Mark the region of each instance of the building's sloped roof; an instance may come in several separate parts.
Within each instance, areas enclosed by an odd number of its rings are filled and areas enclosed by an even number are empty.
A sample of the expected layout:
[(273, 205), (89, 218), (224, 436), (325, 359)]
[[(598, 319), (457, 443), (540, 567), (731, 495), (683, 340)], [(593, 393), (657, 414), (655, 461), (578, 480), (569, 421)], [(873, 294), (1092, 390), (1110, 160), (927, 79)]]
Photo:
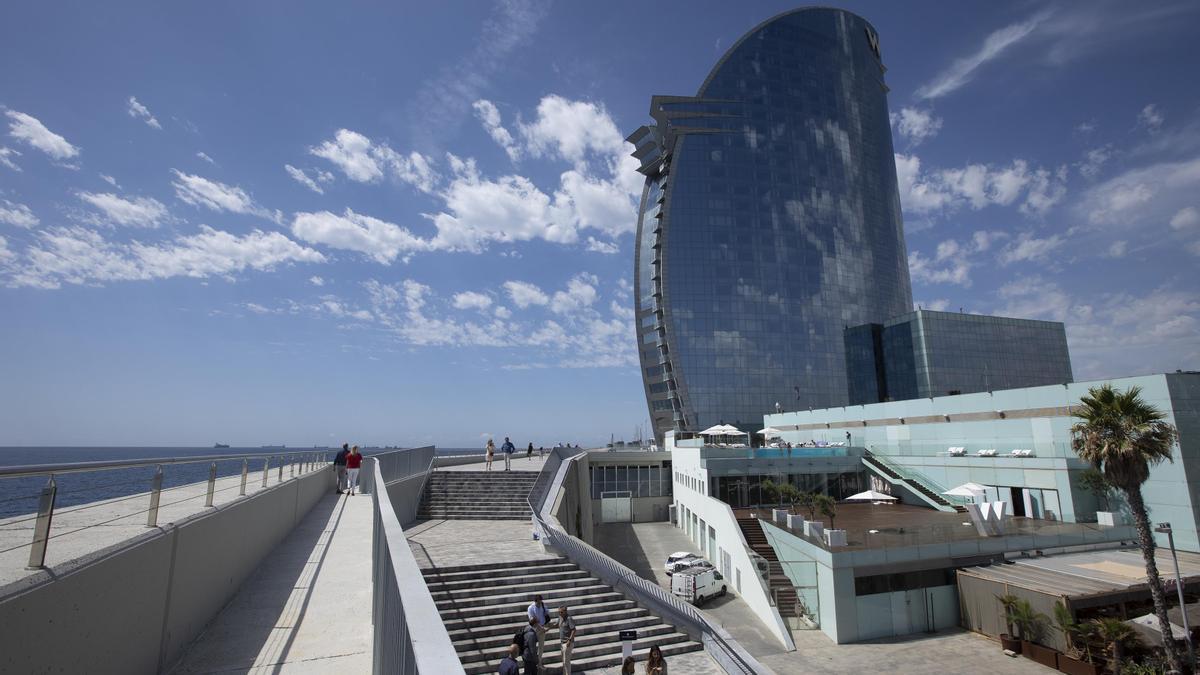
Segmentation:
[[(1078, 598), (1135, 590), (1145, 586), (1146, 579), (1142, 556), (1138, 549), (1092, 551), (1018, 560), (1013, 563), (968, 568), (960, 572), (981, 578), (1024, 588), (1045, 594)], [(1178, 557), (1185, 582), (1200, 580), (1200, 554), (1181, 552)], [(1175, 571), (1169, 552), (1164, 555), (1163, 549), (1158, 548), (1156, 557), (1160, 573), (1164, 580), (1175, 578)]]

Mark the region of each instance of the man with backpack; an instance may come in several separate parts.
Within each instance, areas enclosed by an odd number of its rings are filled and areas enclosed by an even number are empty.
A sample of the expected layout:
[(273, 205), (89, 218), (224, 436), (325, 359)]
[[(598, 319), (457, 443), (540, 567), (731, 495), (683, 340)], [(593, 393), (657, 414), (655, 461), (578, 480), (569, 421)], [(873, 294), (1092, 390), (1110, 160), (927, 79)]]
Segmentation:
[(539, 660), (537, 651), (538, 635), (536, 628), (537, 618), (530, 618), (529, 622), (522, 631), (516, 634), (513, 645), (520, 650), (524, 666), (524, 675), (538, 675), (539, 667)]
[(505, 437), (505, 441), (502, 447), (505, 457), (505, 471), (510, 471), (511, 460), (512, 456), (515, 451), (515, 447), (508, 437)]
[(516, 659), (520, 654), (520, 648), (515, 642), (510, 645), (507, 653), (500, 663), (498, 671), (498, 675), (520, 675), (520, 668)]
[(341, 495), (346, 486), (347, 476), (346, 458), (350, 453), (348, 443), (344, 443), (341, 451), (337, 453), (333, 462), (335, 469), (337, 480), (337, 485), (336, 492)]

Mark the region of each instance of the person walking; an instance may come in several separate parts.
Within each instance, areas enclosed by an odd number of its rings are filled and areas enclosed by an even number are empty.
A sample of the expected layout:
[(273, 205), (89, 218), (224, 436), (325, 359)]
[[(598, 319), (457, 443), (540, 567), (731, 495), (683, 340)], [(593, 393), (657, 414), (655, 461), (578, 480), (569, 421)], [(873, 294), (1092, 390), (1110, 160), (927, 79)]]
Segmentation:
[(558, 614), (559, 616), (557, 624), (561, 648), (562, 668), (562, 675), (571, 675), (571, 660), (576, 634), (576, 625), (573, 619), (569, 616), (568, 607), (565, 605), (559, 607)]
[(540, 664), (544, 651), (545, 637), (549, 622), (549, 616), (541, 595), (534, 595), (534, 599), (527, 609), (527, 615), (530, 620), (530, 625), (536, 628), (536, 643), (535, 647), (538, 661)]
[(498, 675), (520, 675), (520, 667), (516, 658), (520, 655), (520, 650), (517, 644), (514, 643), (509, 645), (508, 651), (500, 663), (498, 670)]
[(662, 654), (661, 648), (657, 645), (653, 645), (650, 649), (645, 671), (646, 675), (667, 675), (667, 665)]
[(523, 636), (524, 646), (522, 653), (522, 657), (524, 665), (524, 675), (538, 675), (539, 666), (540, 660), (538, 652), (538, 632), (535, 627), (538, 619), (530, 618), (529, 623), (525, 628)]
[(336, 455), (333, 462), (335, 469), (337, 481), (336, 493), (341, 494), (345, 490), (347, 477), (346, 458), (350, 453), (348, 444), (344, 443), (341, 450)]
[(359, 452), (359, 447), (356, 445), (351, 448), (350, 453), (346, 456), (347, 484), (348, 493), (352, 496), (354, 495), (358, 484), (360, 469), (363, 457)]
[(545, 450), (544, 446), (539, 446), (539, 459), (543, 459), (545, 454)]
[(504, 443), (501, 447), (501, 449), (504, 453), (505, 465), (505, 472), (510, 471), (511, 467), (511, 461), (512, 455), (515, 451), (515, 447), (512, 443), (509, 437), (505, 437)]
[(495, 450), (495, 445), (492, 439), (489, 438), (486, 445), (486, 471), (491, 471)]
[(533, 445), (531, 441), (528, 445), (527, 450), (527, 461), (531, 461), (532, 459), (533, 449)]

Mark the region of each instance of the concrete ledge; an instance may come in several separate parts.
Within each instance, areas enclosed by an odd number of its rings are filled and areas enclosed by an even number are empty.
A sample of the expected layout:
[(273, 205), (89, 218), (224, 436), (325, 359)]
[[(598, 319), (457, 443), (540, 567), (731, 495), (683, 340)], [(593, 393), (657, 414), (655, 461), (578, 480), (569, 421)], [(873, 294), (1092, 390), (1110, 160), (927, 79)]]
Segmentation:
[(266, 555), (293, 529), (318, 500), (334, 489), (334, 475), (331, 466), (154, 530), (142, 536), (0, 589), (0, 672), (155, 673), (170, 665), (228, 601)]

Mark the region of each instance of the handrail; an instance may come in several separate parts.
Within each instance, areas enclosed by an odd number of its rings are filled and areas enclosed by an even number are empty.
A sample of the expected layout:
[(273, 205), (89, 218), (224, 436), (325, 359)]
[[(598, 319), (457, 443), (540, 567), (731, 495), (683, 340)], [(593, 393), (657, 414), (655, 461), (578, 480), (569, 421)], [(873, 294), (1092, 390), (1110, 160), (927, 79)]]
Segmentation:
[[(372, 540), (373, 560), (373, 671), (376, 675), (397, 673), (406, 674), (466, 674), (413, 554), (385, 489), (372, 490), (374, 528)], [(379, 461), (373, 460), (370, 468), (375, 485), (385, 485)]]
[(317, 454), (325, 457), (328, 453), (300, 450), (288, 452), (269, 452), (249, 454), (206, 455), (196, 456), (174, 457), (122, 460), (106, 460), (87, 462), (59, 463), (0, 467), (0, 478), (9, 477), (46, 475), (123, 469), (144, 466), (172, 464), (184, 464), (247, 459), (307, 456)]
[(659, 585), (643, 579), (634, 571), (584, 542), (568, 534), (549, 510), (553, 506), (546, 502), (553, 486), (560, 484), (568, 467), (562, 466), (582, 454), (570, 448), (571, 456), (567, 457), (566, 448), (555, 448), (545, 463), (533, 488), (529, 493), (528, 502), (536, 528), (547, 545), (559, 551), (574, 562), (616, 588), (621, 586), (641, 604), (700, 640), (708, 651), (728, 673), (743, 673), (751, 675), (770, 672), (747, 652), (720, 626), (714, 623), (693, 607), (663, 589)]

